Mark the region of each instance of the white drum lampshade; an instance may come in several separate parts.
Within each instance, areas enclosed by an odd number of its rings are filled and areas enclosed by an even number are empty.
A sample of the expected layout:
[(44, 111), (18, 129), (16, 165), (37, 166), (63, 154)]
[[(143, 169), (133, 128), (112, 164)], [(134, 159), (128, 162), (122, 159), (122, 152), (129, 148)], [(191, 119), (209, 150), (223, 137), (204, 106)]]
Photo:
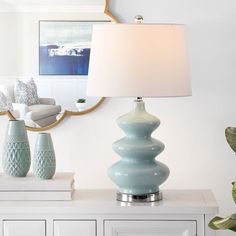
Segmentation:
[(188, 65), (186, 49), (186, 42), (185, 29), (184, 25), (150, 24), (106, 24), (102, 25), (94, 25), (92, 40), (89, 70), (89, 75), (87, 93), (92, 96), (119, 97), (155, 97), (178, 96), (187, 96), (191, 94), (191, 87), (189, 77)]

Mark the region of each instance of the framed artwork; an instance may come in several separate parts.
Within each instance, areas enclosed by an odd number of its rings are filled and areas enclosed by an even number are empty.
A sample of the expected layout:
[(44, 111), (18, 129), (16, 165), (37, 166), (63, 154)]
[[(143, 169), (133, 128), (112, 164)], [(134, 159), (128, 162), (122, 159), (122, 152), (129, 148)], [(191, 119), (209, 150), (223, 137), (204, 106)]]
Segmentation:
[(90, 47), (92, 32), (92, 28), (93, 24), (108, 22), (106, 21), (39, 21), (39, 75), (81, 75), (85, 76), (88, 75), (89, 60), (90, 52)]

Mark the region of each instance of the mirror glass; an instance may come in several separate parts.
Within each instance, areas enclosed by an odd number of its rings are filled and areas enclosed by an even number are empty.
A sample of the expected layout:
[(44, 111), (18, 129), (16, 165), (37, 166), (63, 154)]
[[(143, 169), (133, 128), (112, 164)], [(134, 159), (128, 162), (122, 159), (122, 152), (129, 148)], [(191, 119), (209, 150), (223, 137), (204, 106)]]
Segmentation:
[[(103, 98), (97, 97), (86, 97), (86, 91), (91, 39), (92, 35), (92, 28), (94, 24), (101, 24), (114, 22), (113, 18), (106, 13), (107, 6), (105, 1), (99, 0), (79, 0), (73, 8), (65, 9), (61, 12), (63, 5), (53, 6), (53, 12), (47, 12), (50, 7), (48, 4), (36, 6), (32, 1), (13, 1), (8, 6), (5, 0), (0, 0), (0, 7), (4, 7), (6, 11), (0, 12), (0, 30), (4, 33), (0, 40), (0, 114), (8, 113), (9, 116), (16, 119), (24, 119), (26, 124), (30, 130), (40, 131), (50, 128), (61, 122), (66, 115), (79, 115), (86, 114), (96, 108), (103, 100)], [(24, 9), (28, 9), (27, 13)]]

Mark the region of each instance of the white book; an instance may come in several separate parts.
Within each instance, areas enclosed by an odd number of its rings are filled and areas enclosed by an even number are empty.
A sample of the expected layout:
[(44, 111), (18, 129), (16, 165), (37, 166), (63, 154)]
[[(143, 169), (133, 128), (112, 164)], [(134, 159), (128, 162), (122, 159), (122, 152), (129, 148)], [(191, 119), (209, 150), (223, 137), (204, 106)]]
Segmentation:
[(62, 172), (60, 173), (56, 173), (54, 177), (52, 179), (46, 180), (40, 179), (34, 176), (32, 173), (27, 175), (26, 177), (10, 177), (3, 175), (5, 174), (0, 174), (0, 192), (3, 191), (69, 191), (73, 189), (74, 181), (74, 173), (66, 172)]
[(13, 192), (15, 191), (10, 192), (8, 191), (4, 191), (0, 192), (0, 201), (68, 201), (72, 199), (73, 191), (73, 190), (69, 191), (52, 191), (54, 192), (48, 191), (25, 191), (19, 192), (21, 191)]

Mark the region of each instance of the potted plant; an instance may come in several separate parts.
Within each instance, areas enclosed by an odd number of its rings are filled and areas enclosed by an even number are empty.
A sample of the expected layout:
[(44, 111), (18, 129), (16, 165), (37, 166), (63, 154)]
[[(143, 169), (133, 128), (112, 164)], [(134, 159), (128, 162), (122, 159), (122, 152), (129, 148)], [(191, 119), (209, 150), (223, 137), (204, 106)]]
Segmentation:
[(79, 99), (78, 99), (76, 103), (76, 108), (77, 106), (78, 111), (83, 111), (85, 109), (86, 105), (86, 99), (85, 98), (81, 98)]
[[(209, 227), (214, 230), (230, 230), (234, 232), (236, 232), (236, 215), (235, 213), (225, 218), (217, 216), (212, 219), (209, 223)], [(236, 154), (236, 127), (228, 127), (227, 129), (226, 127), (225, 133), (226, 139), (229, 145)], [(236, 182), (232, 182), (233, 186), (232, 191), (232, 196), (235, 203), (236, 203)]]

